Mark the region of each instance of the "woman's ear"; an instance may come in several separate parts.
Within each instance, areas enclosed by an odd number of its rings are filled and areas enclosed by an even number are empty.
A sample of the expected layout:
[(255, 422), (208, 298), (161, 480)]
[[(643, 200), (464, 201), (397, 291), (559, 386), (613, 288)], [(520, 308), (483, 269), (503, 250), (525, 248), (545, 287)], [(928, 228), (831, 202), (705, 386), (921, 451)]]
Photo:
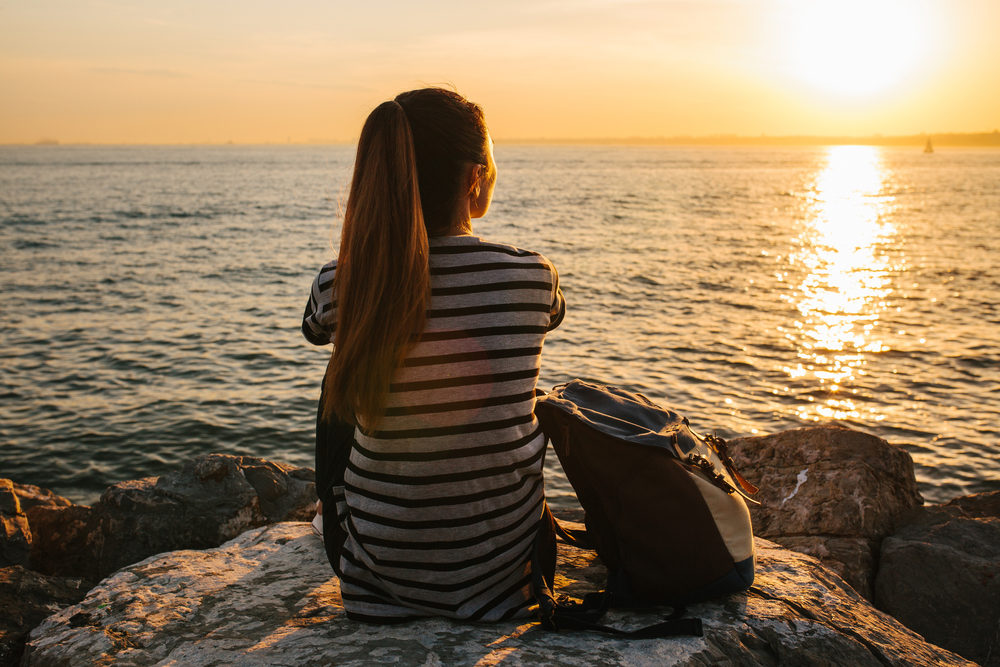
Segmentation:
[(473, 164), (469, 170), (468, 183), (468, 194), (478, 196), (480, 187), (480, 182), (483, 175), (483, 165), (479, 164)]

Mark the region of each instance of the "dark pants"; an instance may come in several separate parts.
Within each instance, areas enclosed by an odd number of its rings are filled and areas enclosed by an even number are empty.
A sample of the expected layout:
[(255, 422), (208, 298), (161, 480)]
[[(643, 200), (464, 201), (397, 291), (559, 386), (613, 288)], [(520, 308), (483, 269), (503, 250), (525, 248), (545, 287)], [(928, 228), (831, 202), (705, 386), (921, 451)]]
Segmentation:
[(325, 547), (329, 559), (335, 571), (340, 575), (339, 563), (341, 551), (346, 538), (337, 516), (337, 510), (333, 496), (333, 487), (344, 485), (344, 475), (354, 438), (354, 426), (341, 421), (335, 416), (328, 420), (323, 420), (322, 411), (325, 396), (321, 395), (317, 412), (315, 454), (316, 488), (318, 497), (323, 506), (322, 522)]

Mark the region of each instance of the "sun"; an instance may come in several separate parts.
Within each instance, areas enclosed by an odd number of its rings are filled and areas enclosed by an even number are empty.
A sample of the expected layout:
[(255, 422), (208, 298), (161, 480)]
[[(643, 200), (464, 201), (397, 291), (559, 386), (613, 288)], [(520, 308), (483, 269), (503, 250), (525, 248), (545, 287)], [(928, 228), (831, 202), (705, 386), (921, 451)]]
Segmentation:
[(920, 0), (798, 0), (786, 4), (784, 40), (787, 46), (785, 57), (789, 72), (797, 80), (820, 92), (839, 97), (869, 97), (905, 84), (917, 76), (932, 41), (931, 22), (927, 4)]

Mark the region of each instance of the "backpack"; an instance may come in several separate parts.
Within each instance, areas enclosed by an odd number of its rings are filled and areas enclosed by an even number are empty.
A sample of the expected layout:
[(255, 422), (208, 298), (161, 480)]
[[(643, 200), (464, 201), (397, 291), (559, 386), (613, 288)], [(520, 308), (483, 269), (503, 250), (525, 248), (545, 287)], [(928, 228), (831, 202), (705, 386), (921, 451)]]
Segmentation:
[[(542, 624), (550, 629), (583, 628), (642, 637), (702, 633), (699, 619), (680, 619), (686, 604), (748, 589), (753, 582), (754, 560), (752, 526), (745, 500), (758, 490), (737, 472), (723, 439), (713, 436), (702, 437), (691, 430), (687, 419), (655, 404), (642, 395), (618, 388), (574, 380), (536, 399), (535, 413), (585, 511), (585, 531), (567, 530), (558, 524), (546, 507), (536, 544), (533, 571)], [(593, 548), (609, 570), (604, 592), (586, 596), (581, 604), (558, 604), (552, 599), (556, 536), (573, 545)], [(675, 610), (666, 622), (628, 634), (596, 623), (607, 608), (670, 606)]]

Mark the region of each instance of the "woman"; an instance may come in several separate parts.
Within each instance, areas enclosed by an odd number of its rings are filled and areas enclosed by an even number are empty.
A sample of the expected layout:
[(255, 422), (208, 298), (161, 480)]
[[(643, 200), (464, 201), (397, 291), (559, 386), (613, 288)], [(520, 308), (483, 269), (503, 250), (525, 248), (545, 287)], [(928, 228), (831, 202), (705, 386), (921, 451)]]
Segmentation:
[(542, 463), (545, 441), (532, 411), (544, 334), (560, 323), (565, 307), (554, 266), (542, 255), (473, 237), (471, 220), (488, 212), (497, 176), (492, 147), (481, 108), (454, 92), (433, 88), (406, 92), (378, 106), (367, 118), (360, 137), (338, 258), (322, 268), (313, 285), (303, 322), (303, 334), (316, 345), (335, 343), (323, 385), (317, 433), (317, 489), (327, 509), (323, 520), (329, 556), (339, 578), (347, 616), (370, 622), (390, 622), (430, 615), (490, 621), (526, 615), (531, 604), (530, 555), (543, 504)]

